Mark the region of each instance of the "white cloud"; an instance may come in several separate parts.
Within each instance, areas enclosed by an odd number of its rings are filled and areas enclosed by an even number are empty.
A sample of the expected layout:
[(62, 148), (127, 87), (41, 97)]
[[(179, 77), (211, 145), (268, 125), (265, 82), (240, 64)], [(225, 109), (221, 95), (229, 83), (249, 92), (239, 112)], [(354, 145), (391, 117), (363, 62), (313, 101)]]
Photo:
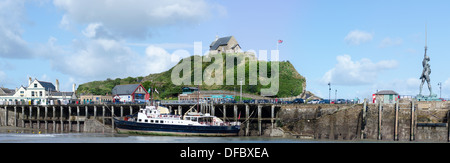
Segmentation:
[(24, 19), (25, 1), (21, 0), (5, 0), (0, 2), (0, 57), (9, 58), (25, 58), (31, 56), (31, 52), (28, 47), (27, 42), (22, 39), (22, 34), (23, 32), (20, 24)]
[(418, 94), (419, 92), (420, 83), (421, 83), (420, 79), (416, 78), (409, 78), (407, 79), (395, 79), (391, 81), (386, 82), (382, 82), (376, 83), (372, 86), (372, 90), (393, 90), (400, 94), (401, 95), (410, 95), (414, 96)]
[(330, 69), (329, 71), (325, 73), (320, 82), (326, 83), (330, 82), (336, 85), (359, 85), (370, 84), (375, 82), (379, 73), (385, 70), (396, 68), (398, 64), (396, 60), (385, 60), (374, 63), (368, 59), (362, 59), (359, 61), (353, 61), (349, 55), (336, 56), (337, 63), (334, 68)]
[(77, 79), (77, 81), (82, 81), (103, 80), (107, 78), (122, 78), (130, 76), (145, 76), (154, 73), (159, 73), (167, 70), (177, 64), (181, 58), (189, 56), (188, 52), (184, 50), (177, 50), (171, 54), (161, 47), (151, 46), (147, 47), (145, 54), (139, 54), (130, 49), (123, 41), (119, 41), (112, 39), (103, 39), (103, 38), (79, 40), (73, 40), (71, 48), (67, 49), (57, 45), (57, 40), (51, 37), (48, 43), (39, 47), (36, 52), (49, 59), (53, 70), (55, 70)]
[(354, 30), (350, 32), (349, 32), (347, 36), (346, 36), (344, 40), (345, 40), (347, 44), (354, 45), (358, 45), (365, 42), (371, 41), (373, 38), (373, 34), (363, 31), (358, 30)]
[(98, 0), (94, 1), (90, 0), (54, 0), (54, 5), (66, 12), (60, 24), (65, 24), (65, 22), (76, 22), (82, 24), (100, 23), (109, 31), (120, 37), (146, 38), (149, 34), (149, 30), (154, 28), (163, 27), (170, 25), (179, 25), (196, 24), (210, 18), (212, 14), (216, 13), (215, 8), (221, 9), (217, 12), (220, 15), (226, 12), (223, 7), (215, 4), (210, 4), (203, 0), (166, 0), (162, 1), (158, 0), (133, 0), (125, 1), (119, 0), (115, 1), (107, 0)]
[(171, 54), (169, 53), (164, 49), (160, 47), (152, 46), (146, 47), (145, 66), (144, 68), (148, 74), (151, 73), (156, 73), (160, 72), (165, 71), (177, 64), (182, 58), (189, 56), (189, 52), (188, 52), (184, 50), (178, 50)]
[(386, 38), (382, 40), (379, 46), (381, 48), (385, 48), (387, 47), (401, 45), (403, 42), (404, 41), (400, 38), (394, 38), (386, 37)]

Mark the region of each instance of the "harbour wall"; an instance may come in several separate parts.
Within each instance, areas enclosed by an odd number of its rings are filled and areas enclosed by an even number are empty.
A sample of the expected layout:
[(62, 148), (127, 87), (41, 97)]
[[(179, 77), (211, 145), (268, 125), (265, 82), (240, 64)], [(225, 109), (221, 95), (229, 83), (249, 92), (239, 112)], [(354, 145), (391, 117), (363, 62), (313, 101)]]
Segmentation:
[[(372, 140), (395, 141), (429, 141), (434, 142), (449, 141), (449, 118), (450, 102), (430, 102), (404, 101), (397, 104), (374, 104), (370, 103), (358, 104), (290, 104), (286, 105), (272, 104), (208, 104), (199, 106), (198, 111), (211, 114), (227, 121), (237, 121), (241, 122), (240, 136), (273, 136), (331, 140)], [(18, 105), (6, 105), (0, 106), (0, 126), (9, 126), (35, 129), (45, 132), (115, 132), (112, 117), (120, 118), (128, 115), (137, 113), (143, 105), (58, 105), (40, 106)], [(163, 104), (173, 114), (185, 114), (193, 105), (191, 104)]]
[(450, 132), (449, 127), (449, 118), (450, 102), (429, 102), (406, 101), (396, 104), (375, 104), (369, 103), (350, 105), (337, 105), (331, 104), (309, 105), (284, 105), (278, 114), (280, 120), (276, 125), (287, 133), (285, 136), (304, 137), (316, 139), (335, 140), (374, 140), (397, 141), (425, 141), (436, 142), (449, 141)]

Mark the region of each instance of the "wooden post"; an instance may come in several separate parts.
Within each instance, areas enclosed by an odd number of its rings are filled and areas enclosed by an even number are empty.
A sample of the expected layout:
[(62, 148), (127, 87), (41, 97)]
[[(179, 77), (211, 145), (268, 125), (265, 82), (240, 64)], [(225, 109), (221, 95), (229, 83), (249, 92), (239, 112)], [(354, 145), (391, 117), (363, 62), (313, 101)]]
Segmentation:
[(103, 130), (103, 134), (105, 131), (104, 132), (105, 129), (105, 106), (102, 106), (102, 116)]
[(123, 118), (123, 106), (120, 106), (120, 118)]
[(275, 110), (274, 112), (275, 108), (275, 106), (276, 105), (272, 104), (271, 109), (271, 120), (272, 130), (274, 127), (274, 114)]
[(17, 127), (17, 106), (14, 106), (14, 127)]
[(234, 111), (234, 120), (236, 123), (237, 119), (238, 116), (237, 113), (238, 108), (236, 104), (235, 104), (233, 108), (235, 109), (233, 109)]
[(214, 116), (215, 116), (215, 108), (214, 103), (215, 102), (211, 101), (211, 115)]
[(85, 109), (85, 122), (87, 118), (88, 120), (88, 114), (89, 116), (88, 111), (88, 106), (86, 104)]
[(55, 115), (56, 111), (55, 110), (55, 106), (52, 106), (53, 112), (52, 116), (53, 114), (52, 118), (53, 124), (53, 132), (56, 132), (56, 125), (55, 118), (56, 120)]
[(78, 105), (77, 108), (77, 115), (76, 119), (77, 123), (77, 132), (80, 132), (80, 124), (79, 120), (80, 116), (80, 109)]
[(383, 103), (379, 102), (379, 106), (378, 119), (378, 136), (377, 140), (382, 140), (382, 135), (381, 131), (382, 133), (382, 127), (381, 129), (382, 125), (382, 104)]
[(263, 135), (262, 134), (262, 125), (261, 127), (262, 123), (261, 125), (262, 120), (261, 122), (262, 107), (261, 105), (258, 105), (258, 126), (259, 136)]
[(223, 108), (223, 120), (225, 123), (226, 119), (226, 106), (224, 103)]
[(64, 132), (64, 128), (63, 113), (64, 113), (63, 110), (63, 106), (60, 106), (60, 118), (61, 126), (60, 124), (61, 130), (61, 132)]
[(362, 111), (362, 118), (360, 131), (361, 135), (360, 139), (364, 139), (364, 136), (365, 132), (364, 134), (365, 125), (366, 117), (367, 103), (366, 99), (364, 99)]
[(32, 116), (32, 106), (29, 106), (29, 110), (30, 110), (28, 119), (29, 119), (30, 124), (30, 128), (33, 128), (32, 121), (31, 122)]
[(72, 130), (71, 114), (72, 114), (71, 110), (71, 106), (68, 107), (69, 111), (68, 121), (69, 123), (69, 132), (73, 131)]
[(133, 115), (133, 109), (131, 105), (130, 106), (129, 110), (130, 109), (129, 115)]
[(94, 121), (96, 119), (97, 111), (97, 107), (98, 106), (94, 105)]
[(111, 113), (112, 111), (111, 116), (111, 120), (112, 128), (112, 132), (114, 132), (115, 125), (114, 122), (113, 117), (114, 119), (114, 106), (111, 106)]
[(448, 111), (447, 114), (447, 123), (448, 135), (447, 133), (448, 138), (447, 141), (450, 142), (450, 118), (449, 120), (450, 116), (450, 111)]
[(399, 105), (399, 101), (397, 99), (396, 103), (395, 112), (395, 117), (394, 132), (394, 141), (398, 141), (398, 122), (399, 118), (398, 120)]
[(7, 106), (6, 105), (4, 106), (5, 112), (5, 117), (4, 118), (5, 126), (7, 126), (8, 122), (8, 115)]
[(48, 108), (49, 107), (45, 106), (45, 113), (44, 117), (45, 125), (45, 130), (49, 129), (48, 128), (48, 123), (47, 118)]
[(247, 104), (245, 104), (246, 119), (246, 124), (245, 135), (248, 136), (249, 136), (249, 121), (250, 123), (249, 118), (249, 105)]
[(40, 129), (40, 108), (41, 107), (37, 106), (37, 118), (36, 116), (37, 124), (37, 128)]
[(26, 127), (25, 126), (25, 119), (24, 121), (25, 117), (25, 106), (22, 106), (22, 128)]
[(411, 119), (410, 134), (410, 141), (414, 141), (415, 139), (414, 135), (415, 121), (414, 123), (415, 119), (415, 107), (414, 100), (412, 100), (411, 113)]

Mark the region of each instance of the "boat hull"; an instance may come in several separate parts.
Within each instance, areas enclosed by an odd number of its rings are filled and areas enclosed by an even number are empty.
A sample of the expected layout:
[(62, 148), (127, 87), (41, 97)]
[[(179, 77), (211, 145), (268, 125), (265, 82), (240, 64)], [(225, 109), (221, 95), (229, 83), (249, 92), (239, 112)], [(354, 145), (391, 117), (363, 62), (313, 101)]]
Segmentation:
[(142, 123), (134, 122), (119, 120), (114, 118), (115, 126), (119, 133), (133, 134), (156, 135), (179, 136), (237, 136), (240, 130), (240, 126), (204, 126), (182, 125), (162, 124)]

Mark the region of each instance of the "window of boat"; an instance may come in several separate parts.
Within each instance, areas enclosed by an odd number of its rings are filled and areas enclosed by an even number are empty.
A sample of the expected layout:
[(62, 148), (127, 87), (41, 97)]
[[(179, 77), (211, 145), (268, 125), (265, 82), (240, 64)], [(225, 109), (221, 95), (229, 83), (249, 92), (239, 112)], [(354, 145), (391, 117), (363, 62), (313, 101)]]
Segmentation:
[(192, 120), (193, 121), (197, 121), (197, 117), (192, 117), (191, 121)]
[(155, 120), (155, 123), (159, 123), (159, 120)]
[(149, 121), (152, 123), (154, 123), (154, 120)]
[(190, 117), (186, 117), (186, 120), (190, 120)]
[(143, 121), (141, 120), (143, 119), (138, 119), (139, 122)]
[(162, 121), (161, 119), (160, 123), (164, 123), (163, 119)]
[(147, 118), (146, 120), (145, 118), (145, 122), (148, 122)]

